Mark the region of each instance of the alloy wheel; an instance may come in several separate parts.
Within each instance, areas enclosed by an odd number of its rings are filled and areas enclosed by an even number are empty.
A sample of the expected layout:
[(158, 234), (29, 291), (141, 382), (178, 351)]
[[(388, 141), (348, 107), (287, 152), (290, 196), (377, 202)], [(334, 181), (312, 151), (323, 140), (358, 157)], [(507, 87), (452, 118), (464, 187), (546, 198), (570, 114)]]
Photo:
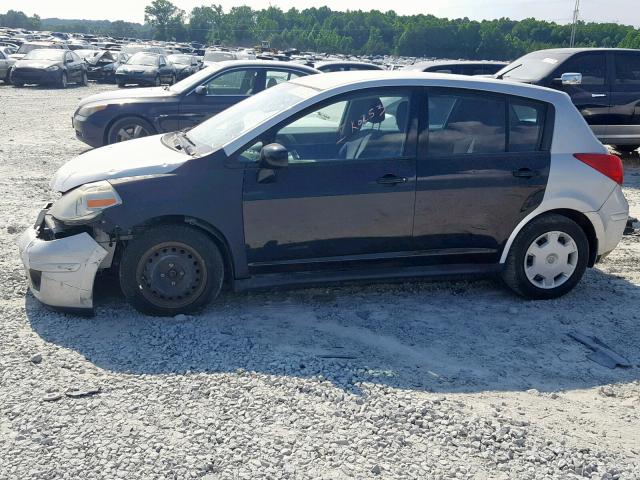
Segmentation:
[(146, 128), (138, 124), (132, 124), (130, 125), (126, 125), (119, 129), (116, 135), (116, 141), (121, 142), (133, 139), (144, 137), (150, 135)]

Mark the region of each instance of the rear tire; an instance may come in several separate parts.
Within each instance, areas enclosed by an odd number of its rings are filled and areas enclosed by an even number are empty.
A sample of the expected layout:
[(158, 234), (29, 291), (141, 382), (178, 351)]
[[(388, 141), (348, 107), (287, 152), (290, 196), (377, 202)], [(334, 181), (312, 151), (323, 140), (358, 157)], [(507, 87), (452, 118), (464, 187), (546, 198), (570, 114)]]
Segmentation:
[(86, 72), (83, 72), (82, 80), (81, 81), (81, 85), (84, 86), (88, 86), (88, 77)]
[(161, 81), (159, 76), (156, 76), (153, 83), (154, 86), (161, 86)]
[(586, 234), (576, 222), (558, 214), (549, 214), (533, 220), (520, 231), (510, 249), (502, 276), (505, 283), (517, 294), (530, 299), (553, 299), (564, 295), (573, 289), (581, 279), (586, 269), (589, 256), (589, 244)]
[(119, 275), (121, 287), (124, 295), (134, 308), (143, 313), (160, 316), (173, 316), (179, 314), (193, 313), (206, 305), (220, 293), (224, 278), (224, 263), (220, 251), (204, 232), (191, 227), (180, 225), (165, 225), (152, 228), (142, 233), (126, 246), (121, 259)]

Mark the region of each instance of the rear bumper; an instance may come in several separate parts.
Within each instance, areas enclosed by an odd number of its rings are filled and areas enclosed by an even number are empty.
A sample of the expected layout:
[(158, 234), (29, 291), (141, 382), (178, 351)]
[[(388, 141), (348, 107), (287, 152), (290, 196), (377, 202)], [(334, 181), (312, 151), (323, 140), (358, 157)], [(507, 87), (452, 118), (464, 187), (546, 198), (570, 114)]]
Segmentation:
[(82, 310), (93, 310), (93, 287), (96, 274), (99, 266), (108, 253), (87, 232), (55, 240), (47, 241), (37, 237), (37, 230), (33, 227), (29, 227), (19, 238), (17, 243), (19, 248), (21, 258), (25, 268), (31, 291), (36, 298), (44, 304), (58, 308)]
[(620, 186), (617, 186), (603, 205), (597, 212), (589, 212), (585, 214), (591, 221), (595, 229), (598, 240), (598, 248), (597, 257), (604, 257), (616, 247), (622, 238), (628, 220), (629, 210), (629, 206)]

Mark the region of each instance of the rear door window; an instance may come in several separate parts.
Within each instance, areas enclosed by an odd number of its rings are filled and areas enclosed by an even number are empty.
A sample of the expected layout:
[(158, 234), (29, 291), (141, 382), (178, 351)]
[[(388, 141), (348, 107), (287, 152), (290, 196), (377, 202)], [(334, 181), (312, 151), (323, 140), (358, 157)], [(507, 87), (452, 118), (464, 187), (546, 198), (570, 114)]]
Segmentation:
[(438, 92), (434, 91), (429, 96), (428, 105), (429, 127), (429, 154), (434, 155), (447, 155), (489, 153), (501, 153), (506, 151), (506, 117), (505, 98), (498, 96), (489, 96), (485, 94)]
[(270, 88), (284, 82), (300, 77), (300, 74), (295, 72), (279, 70), (267, 70), (266, 75), (266, 88)]
[(630, 86), (634, 90), (640, 90), (640, 54), (629, 52), (616, 52), (614, 56), (615, 74), (613, 84), (615, 90), (628, 90)]
[(546, 112), (546, 104), (539, 102), (532, 102), (524, 100), (511, 100), (509, 103), (509, 143), (508, 150), (511, 152), (531, 152), (540, 150), (542, 141), (542, 136)]

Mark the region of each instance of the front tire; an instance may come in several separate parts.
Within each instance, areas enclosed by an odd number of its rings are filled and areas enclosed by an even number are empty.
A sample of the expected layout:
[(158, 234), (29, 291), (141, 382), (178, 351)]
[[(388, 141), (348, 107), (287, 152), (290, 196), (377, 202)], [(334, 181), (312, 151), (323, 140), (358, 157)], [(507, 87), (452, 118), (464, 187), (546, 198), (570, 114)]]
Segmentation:
[(155, 134), (156, 132), (152, 125), (144, 119), (137, 117), (126, 117), (118, 120), (110, 127), (107, 136), (107, 143), (111, 144), (143, 137)]
[(66, 72), (62, 72), (59, 82), (59, 88), (66, 89), (68, 85), (68, 77)]
[(166, 225), (152, 228), (142, 233), (126, 246), (121, 259), (119, 275), (121, 288), (128, 301), (139, 311), (146, 314), (161, 316), (171, 316), (195, 312), (217, 297), (221, 290), (224, 278), (224, 263), (220, 251), (204, 232), (191, 227), (180, 225)]
[(589, 256), (589, 244), (586, 234), (578, 224), (569, 218), (556, 214), (551, 214), (534, 219), (520, 231), (512, 245), (503, 271), (503, 281), (517, 294), (530, 299), (553, 299), (564, 295), (573, 289), (581, 279), (586, 269)]

